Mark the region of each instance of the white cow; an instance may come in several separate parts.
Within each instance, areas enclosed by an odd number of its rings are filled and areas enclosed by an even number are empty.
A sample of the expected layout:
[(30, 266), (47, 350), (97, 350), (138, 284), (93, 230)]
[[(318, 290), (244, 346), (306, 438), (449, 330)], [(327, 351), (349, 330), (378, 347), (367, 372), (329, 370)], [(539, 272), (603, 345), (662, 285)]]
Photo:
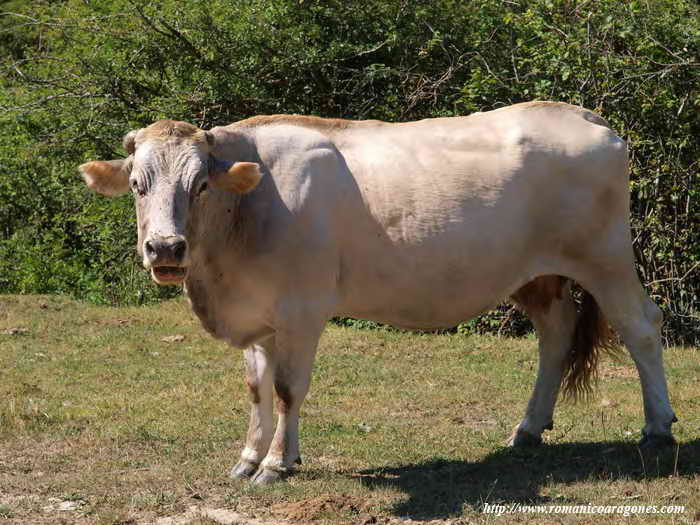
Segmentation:
[[(531, 102), (465, 117), (431, 119), (408, 123), (334, 120), (300, 116), (262, 116), (205, 131), (184, 122), (160, 121), (125, 136), (126, 160), (88, 162), (80, 167), (87, 185), (98, 193), (113, 196), (133, 190), (138, 220), (138, 250), (156, 283), (183, 284), (195, 312), (209, 333), (245, 350), (246, 376), (252, 410), (246, 445), (231, 475), (265, 483), (282, 479), (299, 463), (298, 420), (300, 407), (307, 392), (319, 337), (329, 317), (352, 316), (415, 329), (449, 328), (488, 309), (504, 297), (512, 296), (530, 316), (539, 334), (540, 364), (533, 395), (510, 443), (516, 446), (539, 442), (544, 429), (551, 428), (553, 409), (561, 383), (571, 394), (587, 393), (598, 353), (607, 339), (599, 306), (630, 349), (641, 379), (646, 422), (641, 443), (649, 447), (673, 441), (670, 424), (676, 420), (668, 399), (659, 329), (663, 315), (644, 292), (635, 272), (630, 232), (627, 147), (600, 116), (584, 109), (560, 103)], [(581, 314), (577, 314), (569, 289), (573, 280), (586, 290)], [(279, 419), (273, 430), (273, 390)]]

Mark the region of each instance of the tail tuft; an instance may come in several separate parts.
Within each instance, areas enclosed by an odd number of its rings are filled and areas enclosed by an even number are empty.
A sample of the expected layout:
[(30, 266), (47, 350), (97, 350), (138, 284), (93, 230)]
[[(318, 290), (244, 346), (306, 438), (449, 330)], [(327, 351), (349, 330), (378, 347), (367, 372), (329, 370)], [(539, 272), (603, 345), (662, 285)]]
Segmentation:
[(576, 325), (571, 350), (562, 379), (562, 392), (565, 399), (576, 401), (589, 398), (593, 392), (593, 386), (597, 380), (597, 367), (601, 356), (604, 352), (615, 357), (621, 355), (621, 350), (608, 323), (593, 296), (583, 289), (581, 308)]

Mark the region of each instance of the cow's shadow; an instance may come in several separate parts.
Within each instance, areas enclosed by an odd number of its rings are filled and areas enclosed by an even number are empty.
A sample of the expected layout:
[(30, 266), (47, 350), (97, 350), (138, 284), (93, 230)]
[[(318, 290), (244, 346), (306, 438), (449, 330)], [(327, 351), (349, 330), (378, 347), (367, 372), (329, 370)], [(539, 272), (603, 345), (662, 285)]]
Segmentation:
[(542, 495), (542, 488), (554, 484), (592, 483), (619, 480), (641, 480), (671, 476), (692, 477), (700, 473), (700, 438), (655, 453), (643, 452), (633, 443), (621, 441), (543, 445), (532, 449), (517, 449), (503, 448), (476, 462), (448, 460), (437, 458), (418, 464), (371, 469), (348, 474), (370, 488), (390, 488), (404, 493), (408, 496), (391, 509), (392, 514), (417, 520), (443, 519), (460, 515), (465, 505), (481, 512), (485, 503), (514, 504), (586, 504), (590, 502)]

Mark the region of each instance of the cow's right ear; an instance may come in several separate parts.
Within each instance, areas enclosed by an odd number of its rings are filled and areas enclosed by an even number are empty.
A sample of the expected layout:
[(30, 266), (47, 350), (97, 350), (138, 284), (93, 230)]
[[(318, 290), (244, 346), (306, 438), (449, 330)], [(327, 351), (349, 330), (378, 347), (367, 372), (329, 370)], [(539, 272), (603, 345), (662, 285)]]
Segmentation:
[(131, 157), (125, 159), (106, 161), (93, 161), (81, 165), (79, 169), (88, 187), (92, 190), (100, 194), (111, 197), (123, 195), (129, 191), (129, 179), (131, 168)]

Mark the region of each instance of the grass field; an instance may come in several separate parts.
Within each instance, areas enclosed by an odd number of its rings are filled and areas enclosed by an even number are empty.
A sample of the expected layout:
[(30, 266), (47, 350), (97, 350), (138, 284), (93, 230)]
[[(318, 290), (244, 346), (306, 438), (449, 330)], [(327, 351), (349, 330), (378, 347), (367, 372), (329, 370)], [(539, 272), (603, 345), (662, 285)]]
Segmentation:
[[(503, 446), (514, 425), (518, 423), (530, 393), (537, 365), (536, 340), (415, 334), (330, 327), (322, 339), (311, 391), (302, 411), (301, 441), (304, 464), (297, 475), (282, 484), (262, 488), (226, 477), (242, 448), (248, 415), (240, 352), (212, 340), (200, 327), (182, 299), (153, 307), (113, 308), (91, 306), (60, 297), (0, 296), (0, 523), (101, 523), (115, 525), (146, 523), (241, 523), (240, 514), (263, 523), (392, 523), (402, 521), (568, 523), (666, 522), (695, 524), (700, 518), (700, 356), (697, 348), (671, 348), (665, 355), (673, 404), (680, 421), (673, 427), (680, 445), (657, 454), (642, 454), (636, 446), (643, 418), (638, 379), (630, 361), (602, 363), (598, 396), (587, 404), (561, 404), (556, 411), (554, 430), (545, 433), (546, 444), (533, 450), (511, 450)], [(620, 516), (510, 514), (499, 517), (481, 512), (485, 503), (511, 505), (685, 505), (685, 512), (672, 516), (637, 514), (627, 518)]]

